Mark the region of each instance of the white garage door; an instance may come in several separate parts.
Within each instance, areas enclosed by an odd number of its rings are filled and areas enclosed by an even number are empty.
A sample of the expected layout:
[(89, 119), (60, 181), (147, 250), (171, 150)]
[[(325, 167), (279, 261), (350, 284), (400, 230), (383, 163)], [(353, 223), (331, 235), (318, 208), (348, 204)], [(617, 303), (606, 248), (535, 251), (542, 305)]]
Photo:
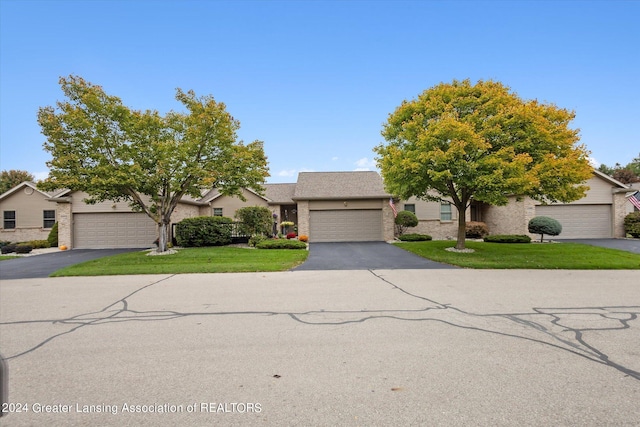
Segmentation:
[(536, 216), (547, 216), (558, 220), (562, 226), (562, 230), (561, 234), (553, 239), (584, 238), (612, 238), (611, 221), (611, 205), (551, 205), (549, 206), (536, 206)]
[(74, 247), (80, 249), (117, 248), (145, 248), (152, 247), (157, 235), (157, 224), (144, 213), (75, 213), (74, 218)]
[(336, 210), (314, 211), (310, 211), (310, 241), (315, 242), (335, 242), (358, 241), (379, 241), (383, 240), (382, 224), (382, 210), (378, 209), (372, 209), (370, 210)]

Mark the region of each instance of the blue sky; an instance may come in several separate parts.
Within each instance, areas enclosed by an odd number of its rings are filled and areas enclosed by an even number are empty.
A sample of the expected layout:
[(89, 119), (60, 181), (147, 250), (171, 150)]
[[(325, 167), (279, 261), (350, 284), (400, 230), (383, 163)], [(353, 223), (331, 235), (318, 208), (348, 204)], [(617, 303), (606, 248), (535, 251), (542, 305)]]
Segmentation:
[(295, 182), (299, 171), (341, 171), (375, 169), (373, 147), (384, 141), (379, 133), (388, 115), (402, 102), (441, 82), (467, 78), (500, 80), (524, 99), (536, 99), (576, 111), (574, 126), (597, 162), (608, 164), (627, 163), (640, 153), (640, 1), (240, 1), (58, 1), (0, 0), (0, 169), (24, 169), (41, 178), (46, 175), (49, 154), (42, 150), (43, 137), (36, 121), (37, 109), (64, 99), (58, 83), (59, 76), (78, 75), (119, 97), (133, 109), (182, 110), (175, 98), (175, 88), (192, 89), (199, 95), (214, 95), (242, 125), (238, 137), (246, 142), (264, 140), (271, 172), (268, 182)]

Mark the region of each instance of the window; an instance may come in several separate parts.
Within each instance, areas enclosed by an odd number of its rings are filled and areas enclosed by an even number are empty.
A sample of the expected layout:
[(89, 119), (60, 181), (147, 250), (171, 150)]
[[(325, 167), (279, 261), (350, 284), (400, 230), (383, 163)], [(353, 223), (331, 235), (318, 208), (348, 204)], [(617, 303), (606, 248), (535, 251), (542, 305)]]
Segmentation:
[(6, 229), (15, 229), (16, 227), (16, 215), (15, 211), (4, 211), (3, 214), (3, 228)]
[(213, 216), (223, 216), (223, 208), (213, 208)]
[(411, 212), (415, 214), (415, 204), (404, 204), (404, 210), (407, 211)]
[(52, 228), (55, 223), (56, 219), (56, 217), (55, 210), (44, 210), (43, 213), (43, 228)]
[(443, 221), (451, 221), (452, 219), (452, 212), (451, 203), (447, 202), (441, 202), (440, 211), (440, 220)]

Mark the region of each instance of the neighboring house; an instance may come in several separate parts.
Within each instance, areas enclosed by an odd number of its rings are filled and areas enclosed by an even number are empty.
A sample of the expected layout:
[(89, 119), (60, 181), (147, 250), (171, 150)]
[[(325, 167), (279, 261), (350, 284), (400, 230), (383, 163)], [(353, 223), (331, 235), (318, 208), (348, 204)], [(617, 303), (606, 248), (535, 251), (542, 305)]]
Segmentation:
[[(296, 183), (278, 184), (265, 184), (264, 196), (247, 189), (243, 190), (244, 202), (237, 197), (224, 196), (216, 189), (205, 191), (199, 199), (184, 197), (171, 216), (173, 225), (185, 218), (208, 215), (234, 217), (237, 209), (246, 206), (266, 206), (273, 212), (276, 228), (283, 221), (293, 221), (297, 226), (298, 234), (308, 235), (311, 242), (370, 241), (388, 241), (393, 239), (394, 223), (389, 194), (385, 191), (382, 179), (377, 172), (301, 172)], [(628, 202), (624, 195), (629, 191), (626, 186), (595, 170), (594, 175), (587, 183), (591, 188), (583, 199), (567, 204), (542, 205), (529, 198), (511, 197), (507, 206), (493, 206), (476, 203), (465, 213), (467, 220), (487, 222), (491, 234), (528, 234), (527, 226), (530, 219), (539, 215), (552, 216), (563, 224), (563, 232), (558, 238), (624, 237), (623, 222)], [(127, 203), (104, 202), (91, 205), (82, 202), (87, 194), (66, 190), (50, 197), (46, 203), (54, 202), (59, 224), (59, 242), (73, 248), (150, 247), (157, 236), (157, 225), (143, 213), (132, 212)], [(396, 210), (412, 210), (419, 218), (419, 225), (408, 231), (429, 234), (435, 239), (456, 239), (458, 214), (453, 205), (447, 202), (428, 202), (412, 198), (405, 201), (395, 201)]]
[(2, 212), (2, 222), (0, 230), (0, 240), (14, 242), (22, 242), (34, 240), (45, 240), (57, 219), (56, 207), (46, 200), (53, 195), (37, 189), (36, 184), (26, 181), (9, 190), (0, 196), (0, 212)]
[(526, 234), (532, 236), (528, 232), (528, 223), (534, 216), (547, 216), (558, 220), (562, 226), (562, 233), (553, 239), (598, 238), (616, 238), (625, 236), (623, 223), (627, 208), (625, 195), (629, 190), (624, 184), (594, 169), (592, 178), (585, 183), (590, 187), (584, 198), (570, 203), (559, 203), (544, 205), (528, 197), (510, 197), (507, 206), (492, 206), (484, 204), (473, 205), (470, 214), (472, 220), (485, 222), (492, 234)]

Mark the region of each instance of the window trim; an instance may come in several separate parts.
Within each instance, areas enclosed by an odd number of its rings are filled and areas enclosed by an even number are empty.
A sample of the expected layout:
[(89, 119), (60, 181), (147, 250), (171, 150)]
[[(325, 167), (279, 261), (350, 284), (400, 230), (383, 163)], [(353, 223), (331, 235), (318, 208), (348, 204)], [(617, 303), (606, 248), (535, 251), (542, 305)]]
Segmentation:
[[(56, 221), (56, 211), (51, 209), (47, 210), (43, 210), (43, 228), (46, 229), (52, 229)], [(53, 213), (53, 217), (47, 217), (47, 213)], [(53, 221), (50, 226), (47, 226), (47, 222), (50, 222)]]
[[(3, 229), (10, 229), (12, 230), (17, 228), (17, 218), (16, 211), (14, 210), (6, 210), (4, 211), (3, 212)], [(8, 226), (6, 225), (13, 222), (12, 226)], [(13, 217), (8, 216), (7, 214), (12, 214)]]
[[(452, 205), (450, 202), (442, 201), (440, 205), (440, 221), (453, 221), (453, 214)], [(446, 207), (449, 209), (444, 209), (442, 208)]]
[[(218, 217), (224, 216), (224, 212), (222, 207), (213, 207), (212, 210), (212, 216), (220, 216)], [(216, 211), (219, 211), (219, 214), (216, 214)]]
[(414, 204), (409, 204), (405, 203), (403, 206), (403, 209), (406, 211), (413, 212), (411, 213), (416, 214), (416, 205)]

